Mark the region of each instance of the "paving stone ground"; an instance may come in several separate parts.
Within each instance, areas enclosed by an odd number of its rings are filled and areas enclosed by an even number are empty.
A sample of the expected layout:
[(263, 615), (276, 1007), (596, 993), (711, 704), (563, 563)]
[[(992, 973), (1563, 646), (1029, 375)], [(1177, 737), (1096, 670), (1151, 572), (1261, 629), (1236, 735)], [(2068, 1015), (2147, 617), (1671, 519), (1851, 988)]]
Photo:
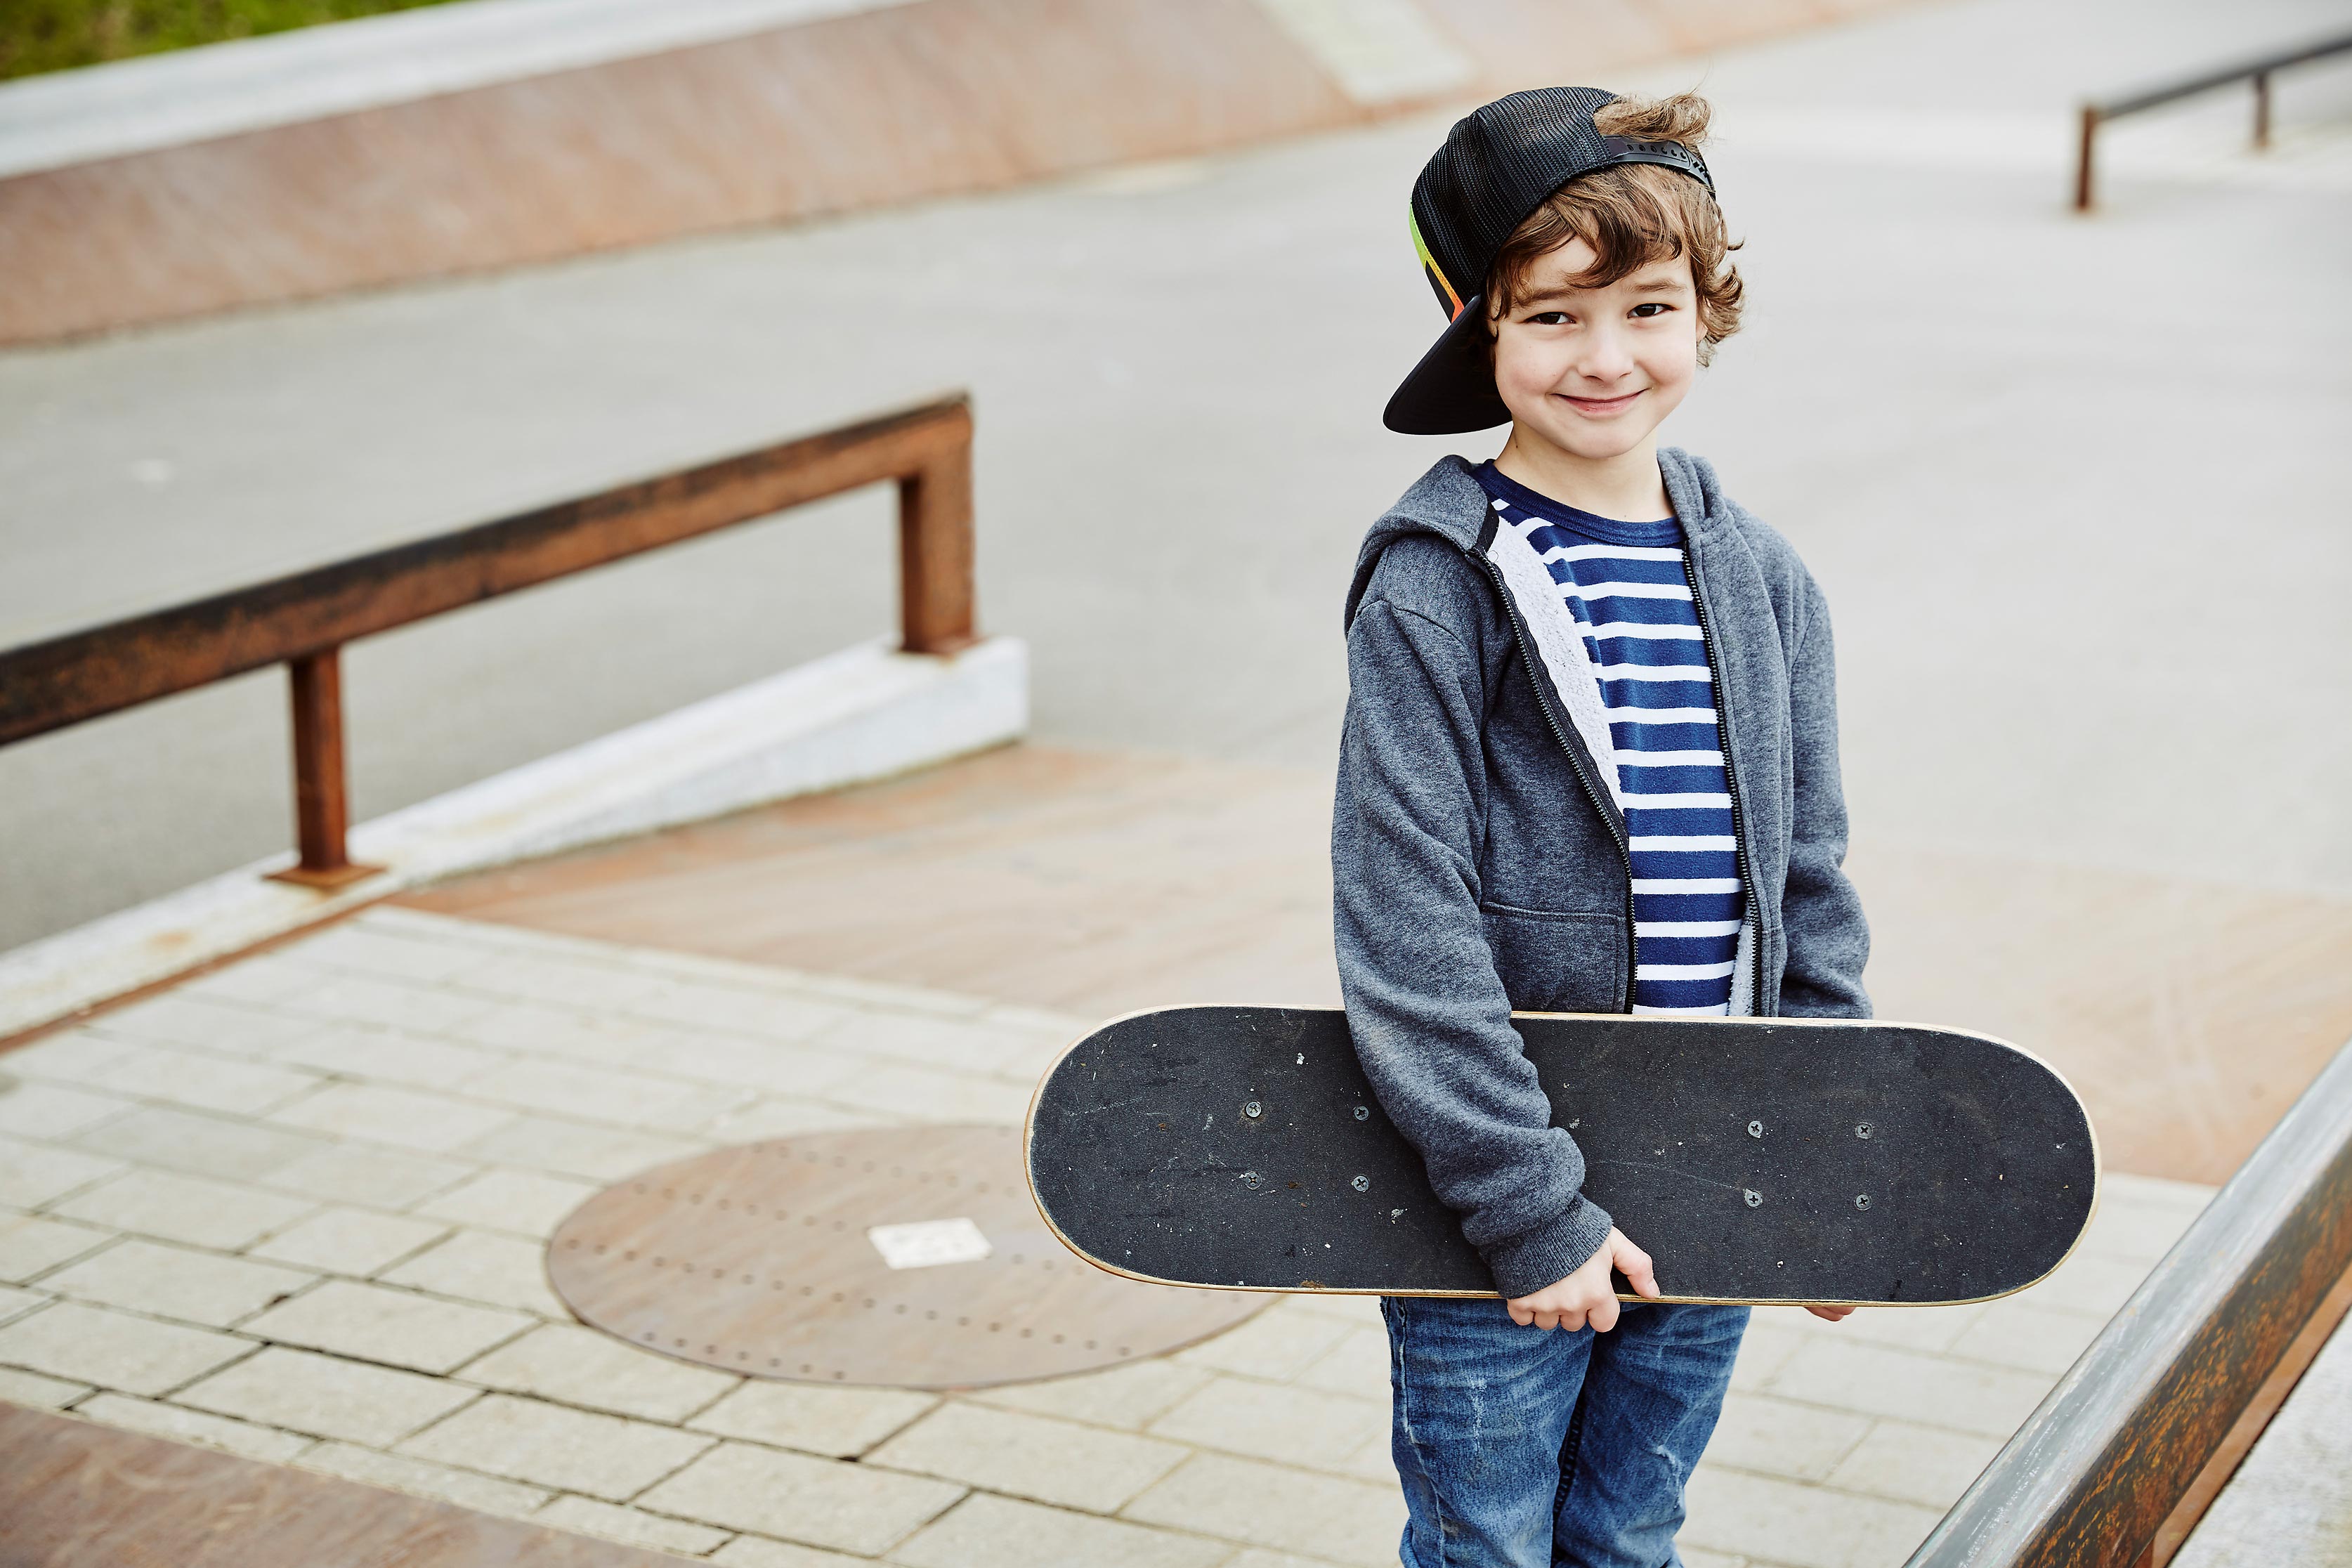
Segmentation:
[[(546, 1284), (540, 1247), (553, 1225), (598, 1186), (646, 1165), (761, 1136), (899, 1121), (1017, 1120), (1036, 1075), (1083, 1021), (988, 1002), (384, 908), (207, 975), (0, 1058), (0, 1397), (741, 1568), (805, 1568), (878, 1560), (912, 1568), (1276, 1568), (1393, 1563), (1402, 1509), (1387, 1454), (1386, 1343), (1370, 1299), (1289, 1298), (1233, 1331), (1176, 1354), (1082, 1377), (952, 1396), (751, 1382), (658, 1358), (573, 1323)], [(2103, 1209), (2079, 1252), (2044, 1285), (1989, 1306), (1864, 1311), (1834, 1328), (1788, 1310), (1758, 1312), (1717, 1441), (1694, 1478), (1684, 1551), (1693, 1568), (1872, 1568), (1903, 1560), (2208, 1199), (2202, 1186), (2111, 1175)]]

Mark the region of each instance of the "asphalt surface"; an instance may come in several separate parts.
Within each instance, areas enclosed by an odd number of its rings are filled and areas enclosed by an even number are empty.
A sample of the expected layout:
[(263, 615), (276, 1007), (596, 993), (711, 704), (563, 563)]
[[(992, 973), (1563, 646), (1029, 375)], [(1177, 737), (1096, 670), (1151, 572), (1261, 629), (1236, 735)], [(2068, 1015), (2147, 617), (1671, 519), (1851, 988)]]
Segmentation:
[[(1749, 321), (1667, 430), (1800, 545), (1837, 614), (1850, 794), (1858, 837), (2352, 897), (2352, 637), (2349, 633), (2352, 366), (2352, 66), (2317, 66), (2281, 79), (2278, 149), (2248, 154), (2242, 94), (2227, 92), (2108, 132), (2107, 209), (2086, 222), (2065, 210), (2074, 101), (2341, 26), (2340, 4), (1968, 0), (1643, 72), (1609, 86), (1702, 85), (1724, 109), (1715, 162), (1752, 289)], [(1446, 116), (1359, 132), (792, 229), (757, 231), (0, 357), (0, 644), (13, 644), (814, 428), (950, 385), (977, 396), (983, 620), (1034, 644), (1037, 733), (1053, 741), (1328, 767), (1345, 690), (1339, 602), (1363, 526), (1442, 451), (1486, 457), (1497, 441), (1397, 438), (1377, 424), (1389, 388), (1441, 326), (1403, 237), (1403, 195)], [(359, 645), (346, 658), (358, 815), (373, 816), (887, 628), (892, 612), (887, 497), (863, 494)], [(0, 947), (56, 931), (282, 847), (289, 837), (282, 678), (270, 671), (0, 752)]]

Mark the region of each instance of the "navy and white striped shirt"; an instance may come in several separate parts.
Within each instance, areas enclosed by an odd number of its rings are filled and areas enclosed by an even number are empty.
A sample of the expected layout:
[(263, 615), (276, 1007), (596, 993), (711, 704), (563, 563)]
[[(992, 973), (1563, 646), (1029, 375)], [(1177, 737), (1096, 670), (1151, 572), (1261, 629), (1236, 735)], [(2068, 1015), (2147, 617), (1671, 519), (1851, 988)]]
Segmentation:
[(1712, 674), (1685, 568), (1682, 531), (1676, 521), (1619, 522), (1566, 507), (1515, 482), (1487, 463), (1476, 470), (1503, 524), (1521, 535), (1548, 570), (1577, 626), (1599, 685), (1630, 842), (1637, 956), (1633, 1011), (1638, 1014), (1723, 1015), (1729, 1010), (1744, 901)]

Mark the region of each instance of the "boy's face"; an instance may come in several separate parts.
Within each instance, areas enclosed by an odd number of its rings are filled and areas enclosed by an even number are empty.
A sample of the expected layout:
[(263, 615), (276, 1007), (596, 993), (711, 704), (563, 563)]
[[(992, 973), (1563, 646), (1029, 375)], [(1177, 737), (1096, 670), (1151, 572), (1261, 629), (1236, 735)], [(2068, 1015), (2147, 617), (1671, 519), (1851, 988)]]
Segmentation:
[(1536, 259), (1518, 303), (1494, 322), (1496, 385), (1521, 437), (1534, 437), (1587, 461), (1614, 458), (1641, 447), (1685, 396), (1696, 373), (1701, 328), (1688, 257), (1650, 264), (1601, 289), (1579, 289), (1569, 282), (1593, 266), (1594, 251), (1577, 238)]

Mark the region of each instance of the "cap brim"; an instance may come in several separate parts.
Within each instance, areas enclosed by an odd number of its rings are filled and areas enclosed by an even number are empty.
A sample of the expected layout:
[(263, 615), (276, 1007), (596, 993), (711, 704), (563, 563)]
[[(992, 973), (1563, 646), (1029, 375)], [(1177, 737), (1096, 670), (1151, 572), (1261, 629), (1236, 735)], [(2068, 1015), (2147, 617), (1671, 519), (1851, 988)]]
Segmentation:
[(1482, 430), (1508, 422), (1511, 416), (1494, 384), (1483, 295), (1471, 299), (1391, 396), (1382, 416), (1385, 427), (1401, 434), (1447, 435)]

